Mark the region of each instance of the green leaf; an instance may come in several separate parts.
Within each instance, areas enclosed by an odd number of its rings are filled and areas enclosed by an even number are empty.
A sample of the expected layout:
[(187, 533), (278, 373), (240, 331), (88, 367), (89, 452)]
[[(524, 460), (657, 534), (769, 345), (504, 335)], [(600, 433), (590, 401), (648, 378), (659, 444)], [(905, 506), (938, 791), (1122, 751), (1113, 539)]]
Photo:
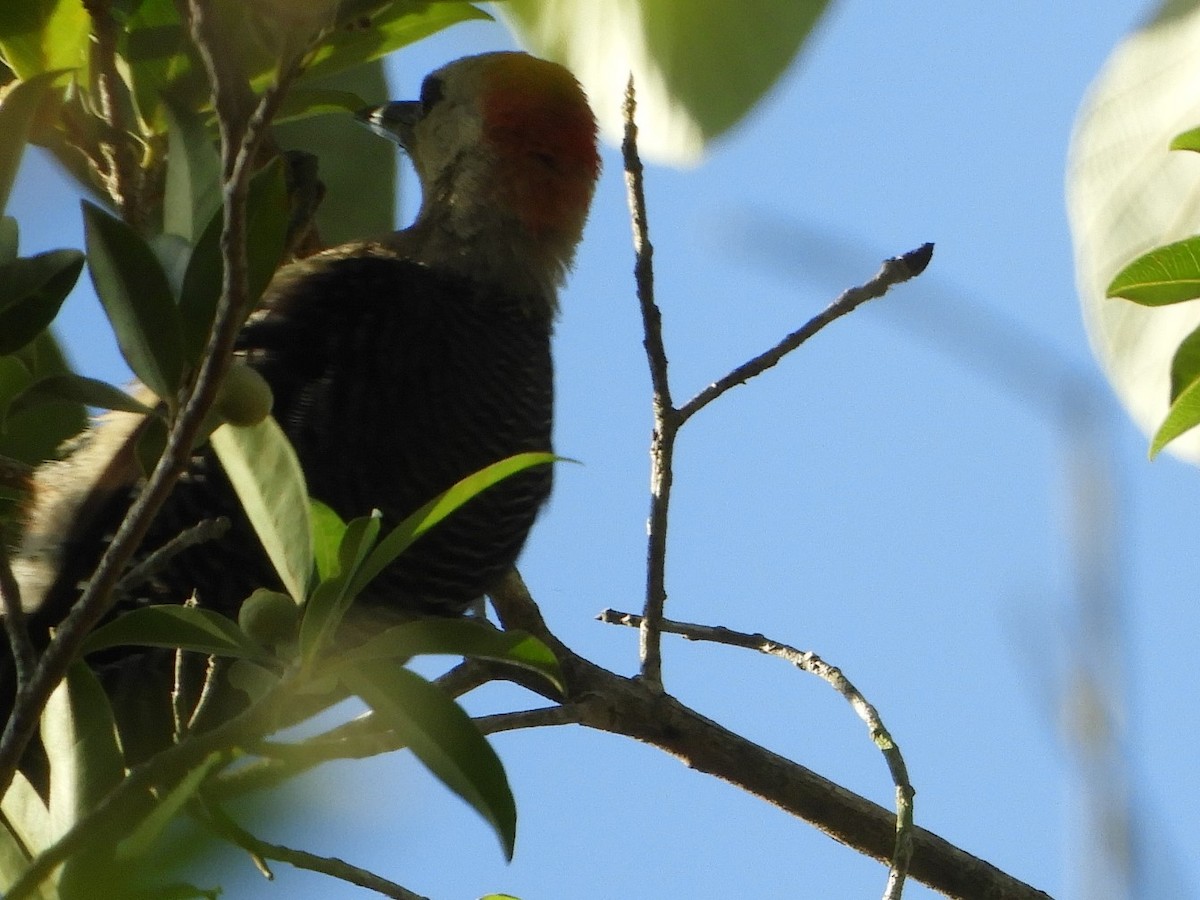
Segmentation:
[(168, 130), (165, 96), (179, 108), (196, 109), (209, 101), (208, 81), (193, 63), (192, 52), (186, 29), (180, 19), (174, 0), (142, 0), (137, 9), (129, 18), (121, 37), (120, 53), (128, 68), (134, 102), (144, 133), (161, 134)]
[(333, 509), (316, 499), (310, 499), (314, 555), (318, 577), (323, 580), (332, 578), (340, 572), (339, 549), (346, 531), (347, 525)]
[[(379, 139), (347, 116), (322, 116), (278, 124), (275, 129), (281, 146), (302, 147), (320, 158), (320, 177), (327, 190), (315, 217), (323, 241), (334, 245), (361, 238), (365, 235), (386, 233), (394, 230), (398, 157), (395, 146)], [(381, 98), (389, 95), (382, 61), (375, 61), (309, 85), (313, 89), (351, 92), (362, 97)], [(363, 172), (371, 172), (371, 191), (362, 190)]]
[[(27, 869), (32, 856), (23, 844), (11, 821), (5, 821), (0, 827), (0, 883), (7, 885), (15, 884)], [(26, 895), (36, 900), (58, 900), (59, 895), (55, 888), (53, 876)]]
[(1200, 378), (1185, 387), (1172, 402), (1166, 418), (1153, 436), (1149, 452), (1150, 459), (1154, 459), (1165, 446), (1200, 423)]
[(380, 514), (376, 511), (370, 516), (356, 518), (346, 525), (337, 553), (338, 575), (319, 584), (306, 603), (300, 631), (300, 645), (303, 654), (309, 658), (319, 651), (336, 631), (357, 592), (352, 589), (352, 580), (376, 544), (381, 528)]
[[(362, 63), (378, 60), (394, 51), (423, 39), (452, 25), (471, 20), (491, 20), (492, 16), (468, 3), (448, 0), (432, 3), (414, 4), (405, 0), (395, 0), (380, 13), (371, 17), (370, 28), (339, 28), (330, 33), (313, 54), (302, 77), (305, 81), (334, 74)], [(256, 89), (263, 89), (274, 77), (273, 68), (259, 72), (254, 81)]]
[(156, 416), (143, 421), (139, 427), (135, 445), (135, 453), (141, 473), (146, 477), (153, 471), (166, 448), (168, 430), (166, 422), (160, 417)]
[(403, 739), (427, 768), (449, 788), (465, 800), (488, 822), (499, 837), (507, 858), (511, 859), (515, 841), (516, 808), (502, 764), (490, 745), (469, 717), (443, 690), (400, 666), (382, 662), (370, 662), (343, 672), (342, 679), (349, 690), (361, 697), (380, 719)]
[(6, 415), (15, 415), (48, 403), (66, 401), (98, 408), (151, 415), (157, 415), (156, 410), (144, 404), (118, 388), (103, 381), (71, 373), (45, 376), (34, 382), (15, 396), (9, 405)]
[(356, 596), (367, 583), (387, 567), (419, 537), (471, 499), (502, 480), (534, 466), (552, 463), (561, 458), (546, 452), (525, 452), (508, 457), (464, 478), (410, 515), (383, 538), (356, 574), (350, 593)]
[(512, 664), (541, 675), (560, 690), (564, 689), (558, 660), (546, 645), (532, 636), (520, 631), (501, 631), (486, 623), (462, 619), (423, 619), (393, 626), (342, 654), (334, 663), (334, 667), (370, 660), (389, 659), (400, 663), (418, 655), (447, 655), (486, 659)]
[[(288, 200), (284, 161), (278, 156), (252, 177), (247, 198), (247, 242), (249, 298), (252, 306), (262, 294), (282, 259), (288, 224)], [(198, 361), (206, 343), (222, 288), (223, 268), (220, 249), (220, 242), (223, 225), (223, 209), (217, 207), (192, 252), (183, 281), (179, 307), (187, 357), (192, 362)]]
[(285, 99), (273, 121), (275, 124), (323, 115), (346, 113), (354, 114), (369, 104), (358, 94), (347, 90), (325, 89), (300, 89), (290, 92)]
[[(1200, 8), (1191, 0), (1183, 4), (1153, 4), (1153, 13), (1116, 44), (1084, 98), (1074, 126), (1065, 186), (1075, 255), (1075, 278), (1090, 344), (1120, 400), (1140, 428), (1153, 435), (1167, 414), (1170, 391), (1170, 360), (1183, 338), (1200, 323), (1200, 304), (1180, 304), (1167, 311), (1106, 300), (1106, 290), (1117, 271), (1148, 249), (1195, 235), (1198, 220), (1189, 211), (1200, 208), (1200, 182), (1194, 161), (1165, 150), (1184, 122), (1200, 122), (1200, 53)], [(1170, 452), (1200, 463), (1200, 432), (1194, 432), (1170, 444)]]
[(1169, 146), (1169, 150), (1187, 150), (1200, 152), (1200, 127), (1196, 127), (1175, 136), (1172, 140)]
[(209, 439), (245, 511), (285, 588), (297, 602), (302, 602), (306, 595), (314, 564), (309, 500), (301, 467), (292, 446), (273, 418), (269, 417), (258, 424), (247, 426), (222, 425)]
[[(16, 771), (8, 790), (0, 801), (0, 813), (4, 820), (4, 827), (0, 829), (0, 833), (11, 832), (18, 842), (27, 861), (51, 845), (53, 838), (49, 811), (45, 802), (22, 772)], [(10, 883), (13, 879), (9, 879), (3, 883)]]
[(1183, 340), (1173, 356), (1171, 368), (1171, 377), (1170, 398), (1172, 402), (1193, 382), (1200, 377), (1200, 325)]
[[(0, 99), (0, 213), (5, 209), (21, 160), (38, 107), (58, 72), (50, 72), (13, 85)], [(4, 16), (11, 15), (11, 11), (0, 13), (0, 48), (5, 45), (3, 34)]]
[[(0, 216), (0, 266), (5, 266), (17, 259), (19, 240), (19, 230), (17, 220), (9, 216)], [(4, 203), (0, 200), (0, 210)]]
[(91, 22), (81, 0), (8, 0), (0, 4), (0, 48), (5, 62), (21, 80), (28, 80), (49, 70), (80, 69), (79, 81), (85, 85), (88, 81), (86, 70), (87, 65)]
[(578, 0), (508, 0), (495, 8), (517, 35), (520, 43), (536, 55), (561, 62), (580, 76), (605, 133), (620, 138), (623, 94), (632, 71), (637, 91), (640, 150), (645, 158), (694, 163), (708, 142), (740, 122), (790, 67), (828, 5), (828, 0), (740, 0), (736, 2), (665, 2), (661, 0), (631, 0), (605, 8), (602, 28), (597, 28), (597, 7)]
[(71, 665), (66, 678), (55, 690), (42, 714), (41, 735), (49, 763), (50, 781), (49, 802), (50, 828), (56, 839), (64, 834), (80, 819), (87, 815), (124, 776), (124, 761), (118, 742), (112, 711), (103, 688), (86, 664), (78, 660)]
[[(81, 403), (58, 403), (22, 413), (10, 415), (4, 429), (0, 431), (0, 454), (32, 464), (51, 458), (64, 441), (80, 432), (87, 425), (87, 410)], [(9, 361), (0, 365), (0, 409), (5, 408), (9, 401), (33, 381), (50, 375), (68, 372), (69, 368), (52, 334), (46, 330), (14, 356), (0, 358)]]
[(177, 605), (153, 605), (132, 610), (93, 631), (85, 641), (83, 648), (85, 654), (118, 646), (143, 646), (181, 649), (225, 657), (255, 659), (266, 658), (264, 650), (250, 638), (230, 619), (210, 609)]
[(222, 760), (222, 755), (213, 751), (197, 767), (192, 769), (165, 794), (160, 796), (148, 815), (137, 823), (136, 827), (115, 846), (114, 859), (118, 862), (130, 862), (146, 855), (154, 843), (183, 807), (196, 793), (207, 776)]
[(87, 201), (82, 201), (89, 266), (94, 286), (116, 335), (123, 356), (137, 377), (160, 398), (172, 399), (181, 381), (183, 361), (180, 316), (173, 299), (167, 277), (147, 243), (130, 227)]
[(1200, 235), (1156, 248), (1129, 263), (1112, 279), (1107, 291), (1108, 297), (1120, 297), (1147, 306), (1160, 306), (1200, 298)]
[(0, 354), (9, 354), (17, 351), (31, 341), (52, 322), (63, 302), (74, 286), (83, 267), (84, 255), (76, 250), (64, 249), (45, 252), (32, 257), (16, 259), (0, 268), (0, 346)]
[(196, 245), (208, 224), (221, 208), (221, 165), (219, 155), (202, 118), (192, 109), (168, 102), (166, 108), (168, 135), (168, 163), (163, 204), (163, 230)]

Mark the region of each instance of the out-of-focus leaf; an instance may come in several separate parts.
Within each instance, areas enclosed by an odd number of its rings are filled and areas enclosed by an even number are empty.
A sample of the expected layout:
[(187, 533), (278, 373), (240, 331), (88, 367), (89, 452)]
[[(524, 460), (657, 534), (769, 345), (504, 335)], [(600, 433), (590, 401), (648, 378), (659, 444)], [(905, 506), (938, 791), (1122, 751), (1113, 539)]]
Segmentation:
[[(471, 4), (457, 0), (442, 0), (438, 2), (414, 4), (405, 0), (397, 0), (372, 18), (369, 28), (339, 28), (332, 32), (313, 55), (305, 71), (304, 80), (332, 75), (363, 63), (377, 60), (392, 52), (461, 22), (473, 20), (491, 20), (491, 16)], [(262, 89), (274, 75), (268, 70), (259, 73), (255, 80), (255, 87)]]
[(419, 655), (449, 655), (493, 660), (508, 663), (537, 673), (562, 690), (561, 673), (557, 659), (545, 644), (524, 632), (499, 630), (489, 624), (465, 619), (424, 619), (390, 627), (356, 647), (347, 651), (339, 658), (337, 665), (375, 659), (386, 659), (402, 662)]
[[(1081, 304), (1092, 347), (1125, 407), (1147, 434), (1157, 430), (1169, 409), (1171, 360), (1182, 340), (1200, 324), (1200, 302), (1152, 309), (1105, 298), (1106, 288), (1120, 269), (1152, 248), (1189, 237), (1200, 231), (1200, 184), (1194, 156), (1167, 151), (1171, 138), (1200, 122), (1200, 53), (1200, 1), (1164, 3), (1154, 17), (1119, 43), (1095, 80), (1078, 115), (1069, 158), (1067, 194)], [(1200, 462), (1200, 434), (1193, 432), (1170, 444), (1169, 451)]]
[(1200, 326), (1186, 337), (1177, 349), (1172, 361), (1171, 374), (1171, 387), (1170, 398), (1173, 403), (1182, 392), (1186, 388), (1200, 377)]
[(83, 206), (89, 267), (96, 292), (112, 325), (124, 358), (138, 378), (161, 398), (173, 398), (181, 379), (183, 360), (180, 317), (166, 276), (149, 246), (133, 229), (85, 200)]
[(235, 490), (244, 509), (284, 586), (297, 602), (304, 601), (314, 565), (309, 501), (302, 471), (294, 450), (275, 420), (269, 417), (256, 425), (246, 426), (223, 425), (212, 434), (211, 442)]
[(1196, 127), (1175, 136), (1169, 145), (1169, 149), (1174, 150), (1179, 150), (1200, 151), (1200, 127)]
[[(8, 216), (0, 216), (0, 266), (6, 265), (17, 258), (19, 242), (19, 227), (16, 219)], [(3, 209), (3, 202), (0, 202), (0, 209)]]
[(360, 96), (350, 91), (327, 89), (298, 89), (289, 93), (274, 120), (278, 123), (334, 113), (354, 113), (368, 105)]
[[(83, 429), (87, 422), (87, 413), (83, 404), (63, 402), (18, 414), (10, 414), (0, 435), (0, 454), (32, 464), (51, 458), (63, 442)], [(52, 334), (46, 330), (12, 357), (5, 358), (16, 364), (0, 366), (0, 408), (5, 408), (13, 398), (35, 380), (51, 375), (66, 373), (69, 368)]]
[(1164, 306), (1200, 297), (1200, 237), (1194, 237), (1156, 248), (1132, 261), (1114, 277), (1107, 290), (1108, 297), (1119, 297), (1147, 306)]
[(503, 767), (491, 746), (468, 716), (443, 690), (400, 666), (382, 662), (371, 662), (342, 672), (342, 679), (348, 689), (364, 700), (380, 718), (402, 738), (427, 768), (447, 786), (470, 804), (493, 828), (500, 840), (507, 858), (511, 859), (515, 841), (516, 809)]
[(168, 432), (167, 424), (160, 416), (144, 419), (140, 427), (135, 446), (135, 453), (141, 472), (147, 478), (154, 469), (165, 450)]
[(639, 149), (645, 157), (676, 163), (695, 162), (708, 142), (740, 121), (788, 69), (827, 6), (829, 0), (726, 0), (698, 3), (633, 0), (599, 3), (570, 0), (512, 0), (497, 5), (497, 11), (513, 29), (521, 43), (537, 55), (564, 63), (578, 75), (606, 134), (615, 141), (622, 133), (621, 111), (626, 85), (632, 71), (638, 96)]
[(158, 605), (137, 608), (96, 629), (86, 639), (83, 649), (84, 654), (118, 646), (141, 646), (175, 648), (233, 658), (263, 659), (266, 655), (264, 650), (252, 640), (230, 619), (209, 609), (174, 605)]
[(533, 466), (550, 464), (560, 458), (551, 453), (541, 452), (526, 452), (511, 456), (466, 477), (421, 507), (398, 525), (382, 539), (355, 575), (351, 589), (351, 595), (357, 595), (365, 585), (391, 563), (419, 537), (468, 501), (500, 481)]
[(310, 499), (311, 519), (313, 527), (313, 538), (314, 556), (318, 577), (323, 580), (334, 577), (340, 570), (339, 557), (339, 548), (346, 531), (347, 525), (333, 509), (316, 499)]
[(221, 169), (219, 156), (203, 120), (191, 109), (166, 103), (168, 129), (168, 167), (165, 187), (163, 215), (164, 230), (195, 244), (221, 205)]
[(49, 70), (81, 69), (78, 80), (86, 85), (90, 28), (91, 22), (81, 0), (7, 0), (0, 4), (0, 50), (5, 62), (23, 82)]
[[(49, 812), (45, 802), (22, 772), (17, 771), (8, 790), (0, 801), (0, 813), (4, 818), (6, 827), (0, 828), (0, 832), (11, 832), (18, 842), (26, 862), (34, 855), (47, 848), (52, 843), (52, 833)], [(16, 879), (9, 878), (4, 883), (10, 883)]]
[[(28, 81), (18, 82), (5, 91), (0, 102), (0, 213), (5, 209), (20, 163), (38, 107), (58, 72), (50, 72), (35, 76), (30, 76)], [(4, 47), (4, 17), (14, 14), (10, 10), (0, 12), (0, 48)], [(12, 7), (22, 5), (13, 2)]]
[(209, 87), (203, 73), (194, 66), (187, 32), (179, 17), (175, 0), (143, 0), (128, 20), (122, 35), (121, 53), (128, 66), (134, 104), (145, 131), (161, 135), (168, 130), (164, 98), (168, 96), (181, 108), (196, 108), (207, 100)]
[(290, 211), (284, 159), (277, 157), (257, 173), (251, 183), (247, 203), (247, 224), (248, 284), (251, 301), (256, 302), (267, 286), (281, 262), (286, 241)]
[[(322, 241), (331, 245), (392, 231), (395, 226), (395, 192), (398, 161), (396, 147), (380, 139), (347, 116), (319, 116), (280, 124), (275, 128), (281, 147), (301, 147), (316, 155), (320, 162), (320, 178), (327, 190), (316, 217)], [(376, 61), (306, 85), (307, 89), (351, 92), (361, 97), (382, 100), (389, 95), (382, 62)], [(363, 172), (371, 172), (371, 190), (363, 191)]]
[[(27, 868), (32, 857), (22, 844), (18, 836), (13, 830), (12, 826), (8, 824), (8, 828), (0, 825), (0, 882), (7, 885), (15, 883)], [(58, 897), (53, 876), (28, 895), (35, 900), (56, 900)]]
[(51, 323), (76, 282), (83, 266), (84, 256), (80, 251), (68, 249), (43, 252), (32, 257), (16, 259), (0, 268), (0, 354), (9, 354), (17, 351), (31, 341)]
[(48, 403), (66, 401), (82, 404), (91, 407), (152, 415), (157, 412), (118, 388), (105, 382), (73, 373), (65, 373), (44, 377), (32, 383), (13, 398), (5, 415), (15, 415)]
[[(287, 235), (289, 213), (284, 161), (277, 157), (252, 178), (248, 191), (246, 227), (247, 231), (248, 285), (251, 301), (256, 301), (268, 284), (281, 260)], [(183, 281), (179, 307), (187, 356), (190, 361), (198, 360), (206, 343), (222, 288), (223, 269), (220, 250), (220, 240), (223, 224), (223, 212), (219, 207), (213, 214), (192, 252)]]
[(92, 672), (83, 662), (77, 661), (71, 665), (66, 678), (56, 689), (42, 714), (41, 737), (48, 758), (50, 777), (49, 807), (51, 830), (56, 839), (66, 833), (77, 821), (91, 812), (100, 801), (124, 776), (124, 761), (118, 742), (111, 708), (107, 696)]
[(115, 848), (114, 857), (118, 862), (129, 862), (146, 855), (154, 843), (182, 808), (196, 793), (206, 777), (221, 760), (221, 755), (215, 752), (209, 754), (198, 766), (192, 769), (164, 795), (160, 796), (148, 815), (140, 821), (129, 835), (122, 838)]

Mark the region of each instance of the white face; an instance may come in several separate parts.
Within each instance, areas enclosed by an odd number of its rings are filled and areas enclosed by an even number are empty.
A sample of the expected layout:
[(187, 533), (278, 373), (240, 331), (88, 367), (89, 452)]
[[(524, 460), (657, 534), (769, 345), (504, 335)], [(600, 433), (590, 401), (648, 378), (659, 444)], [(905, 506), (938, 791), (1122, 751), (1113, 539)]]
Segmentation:
[[(473, 153), (478, 156), (485, 145), (482, 140), (483, 118), (478, 103), (480, 92), (478, 87), (486, 61), (478, 58), (468, 58), (451, 64), (429, 75), (423, 83), (421, 92), (422, 116), (413, 128), (413, 139), (410, 155), (427, 193), (437, 193), (453, 202), (455, 197), (469, 190), (467, 182), (473, 183), (486, 178), (487, 160), (482, 158), (475, 160), (463, 159), (464, 154)], [(444, 176), (449, 171), (454, 172), (456, 183), (448, 183)]]

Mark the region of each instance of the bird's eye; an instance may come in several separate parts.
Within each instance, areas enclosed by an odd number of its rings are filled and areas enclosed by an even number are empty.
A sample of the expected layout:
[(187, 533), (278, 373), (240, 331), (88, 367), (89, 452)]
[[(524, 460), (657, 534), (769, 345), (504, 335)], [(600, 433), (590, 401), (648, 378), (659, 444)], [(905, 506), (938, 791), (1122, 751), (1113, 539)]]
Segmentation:
[(431, 75), (425, 78), (422, 84), (420, 96), (420, 100), (422, 105), (422, 112), (427, 115), (432, 109), (443, 97), (443, 84), (441, 79)]

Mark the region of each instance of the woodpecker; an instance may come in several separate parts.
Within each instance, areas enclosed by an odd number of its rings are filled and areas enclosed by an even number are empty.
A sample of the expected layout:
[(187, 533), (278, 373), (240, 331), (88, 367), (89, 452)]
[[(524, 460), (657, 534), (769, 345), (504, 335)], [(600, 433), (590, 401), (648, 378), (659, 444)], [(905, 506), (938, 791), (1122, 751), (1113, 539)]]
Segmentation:
[[(496, 52), (460, 59), (425, 77), (418, 101), (391, 103), (362, 113), (369, 126), (395, 139), (410, 157), (420, 182), (422, 203), (413, 225), (382, 238), (341, 245), (280, 269), (238, 338), (237, 357), (262, 375), (274, 394), (274, 415), (296, 449), (311, 494), (348, 520), (380, 509), (387, 529), (460, 479), (511, 454), (551, 450), (553, 383), (550, 341), (560, 287), (574, 259), (599, 173), (595, 120), (579, 85), (565, 68), (520, 52)], [(94, 429), (65, 460), (44, 466), (35, 477), (34, 503), (15, 563), (36, 643), (44, 645), (48, 629), (65, 614), (136, 491), (131, 418), (121, 416)], [(459, 615), (514, 563), (551, 488), (551, 466), (539, 466), (515, 475), (482, 493), (421, 538), (368, 588), (359, 602), (412, 614)], [(196, 602), (232, 616), (253, 588), (272, 585), (276, 579), (212, 451), (200, 449), (142, 544), (148, 553), (202, 519), (227, 515), (233, 524), (226, 537), (185, 550), (118, 605), (115, 615), (135, 604)], [(107, 684), (130, 680), (129, 651), (123, 648)]]

